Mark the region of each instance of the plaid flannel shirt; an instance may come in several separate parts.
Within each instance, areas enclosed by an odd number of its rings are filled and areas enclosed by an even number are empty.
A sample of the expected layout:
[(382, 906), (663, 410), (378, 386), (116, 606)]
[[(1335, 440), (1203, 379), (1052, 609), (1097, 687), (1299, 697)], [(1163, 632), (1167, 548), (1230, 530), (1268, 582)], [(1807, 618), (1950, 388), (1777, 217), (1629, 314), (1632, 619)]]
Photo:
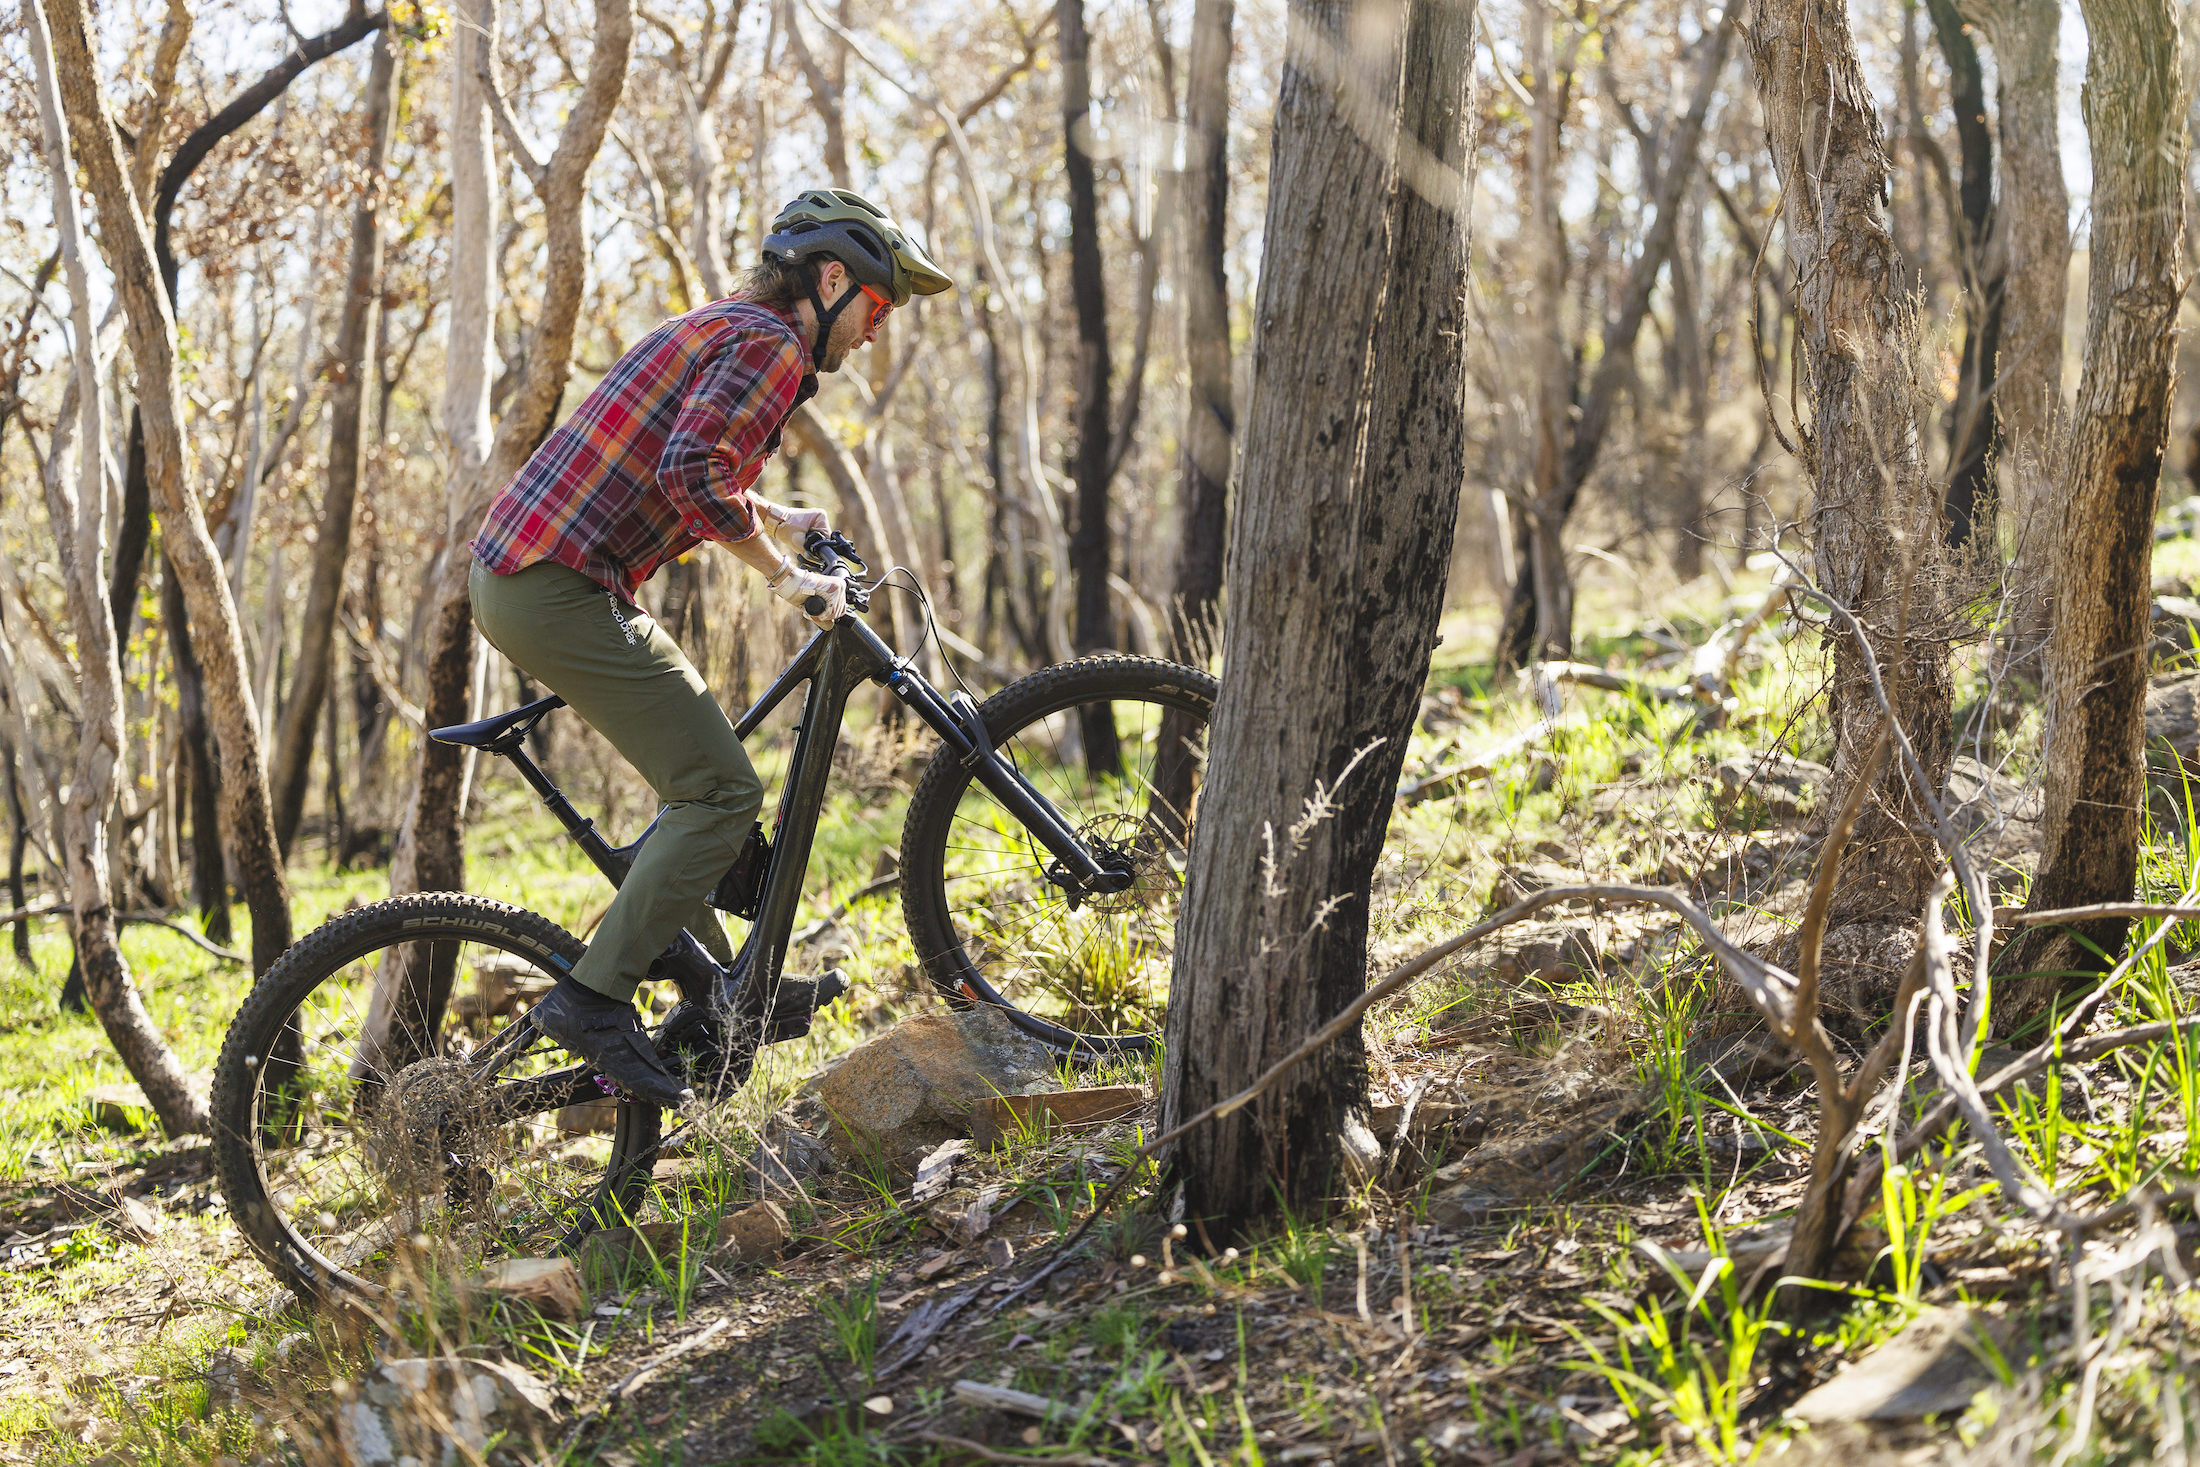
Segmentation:
[(629, 349), (568, 419), (551, 434), (495, 499), (470, 549), (487, 570), (507, 575), (547, 559), (580, 571), (632, 604), (638, 588), (661, 566), (707, 539), (727, 543), (749, 539), (760, 528), (747, 495), (778, 443), (785, 419), (815, 388), (808, 346), (793, 319), (765, 306), (727, 298), (666, 321)]

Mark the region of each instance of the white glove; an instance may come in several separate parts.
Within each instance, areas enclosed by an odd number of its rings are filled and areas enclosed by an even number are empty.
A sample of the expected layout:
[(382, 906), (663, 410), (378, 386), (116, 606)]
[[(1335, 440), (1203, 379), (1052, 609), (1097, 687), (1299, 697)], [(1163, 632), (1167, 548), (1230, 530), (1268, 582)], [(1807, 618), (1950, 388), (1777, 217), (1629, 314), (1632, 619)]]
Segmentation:
[(816, 508), (797, 508), (784, 506), (751, 494), (751, 505), (774, 531), (785, 530), (798, 542), (811, 531), (830, 533), (830, 524), (826, 511)]
[[(847, 614), (845, 577), (826, 575), (799, 567), (790, 559), (782, 557), (780, 571), (768, 578), (768, 584), (776, 595), (804, 610), (810, 621), (822, 628), (829, 628)], [(823, 611), (810, 615), (805, 604), (812, 597), (823, 598)]]

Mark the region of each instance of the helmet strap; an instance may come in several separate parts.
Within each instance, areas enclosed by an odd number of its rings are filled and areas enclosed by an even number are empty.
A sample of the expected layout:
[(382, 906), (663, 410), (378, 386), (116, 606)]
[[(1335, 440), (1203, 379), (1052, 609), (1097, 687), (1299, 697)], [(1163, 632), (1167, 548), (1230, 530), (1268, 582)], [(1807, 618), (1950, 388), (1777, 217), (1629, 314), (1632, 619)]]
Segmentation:
[(821, 266), (804, 270), (804, 283), (807, 296), (817, 320), (816, 334), (813, 349), (813, 369), (822, 368), (829, 338), (838, 317), (859, 293), (852, 285), (842, 295), (838, 302), (829, 308), (823, 302), (818, 286)]

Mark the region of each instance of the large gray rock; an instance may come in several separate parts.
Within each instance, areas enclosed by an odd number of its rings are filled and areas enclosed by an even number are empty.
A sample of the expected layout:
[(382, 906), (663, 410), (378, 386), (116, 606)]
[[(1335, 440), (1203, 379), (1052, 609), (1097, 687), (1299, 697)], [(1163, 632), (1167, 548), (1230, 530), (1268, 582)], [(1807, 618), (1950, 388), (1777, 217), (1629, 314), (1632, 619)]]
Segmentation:
[(911, 1019), (853, 1051), (807, 1087), (829, 1118), (823, 1137), (836, 1154), (852, 1164), (877, 1156), (901, 1179), (913, 1177), (922, 1158), (947, 1139), (969, 1135), (971, 1108), (993, 1097), (1050, 1092), (1061, 1088), (1050, 1051), (1012, 1026), (995, 1008), (981, 1006)]
[(2200, 770), (2200, 671), (2160, 675), (2150, 680), (2145, 700), (2145, 732), (2149, 742), (2159, 741), (2168, 745), (2185, 767)]
[(340, 1461), (347, 1467), (442, 1467), (486, 1461), (494, 1467), (546, 1461), (556, 1440), (557, 1398), (547, 1383), (517, 1365), (488, 1359), (410, 1358), (384, 1360), (339, 1403), (337, 1426)]

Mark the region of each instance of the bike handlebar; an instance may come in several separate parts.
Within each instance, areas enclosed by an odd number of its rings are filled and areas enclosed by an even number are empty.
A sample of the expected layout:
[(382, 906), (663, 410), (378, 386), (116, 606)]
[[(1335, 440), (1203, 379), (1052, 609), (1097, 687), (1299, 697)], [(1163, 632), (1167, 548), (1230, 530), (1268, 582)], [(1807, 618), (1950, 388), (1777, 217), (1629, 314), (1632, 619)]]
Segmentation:
[[(839, 576), (848, 581), (847, 602), (851, 610), (864, 610), (867, 604), (854, 583), (855, 575), (868, 573), (868, 564), (839, 530), (829, 533), (813, 530), (805, 534), (803, 562), (811, 569), (821, 574)], [(804, 600), (804, 610), (811, 616), (821, 615), (827, 608), (824, 597), (812, 595)]]

